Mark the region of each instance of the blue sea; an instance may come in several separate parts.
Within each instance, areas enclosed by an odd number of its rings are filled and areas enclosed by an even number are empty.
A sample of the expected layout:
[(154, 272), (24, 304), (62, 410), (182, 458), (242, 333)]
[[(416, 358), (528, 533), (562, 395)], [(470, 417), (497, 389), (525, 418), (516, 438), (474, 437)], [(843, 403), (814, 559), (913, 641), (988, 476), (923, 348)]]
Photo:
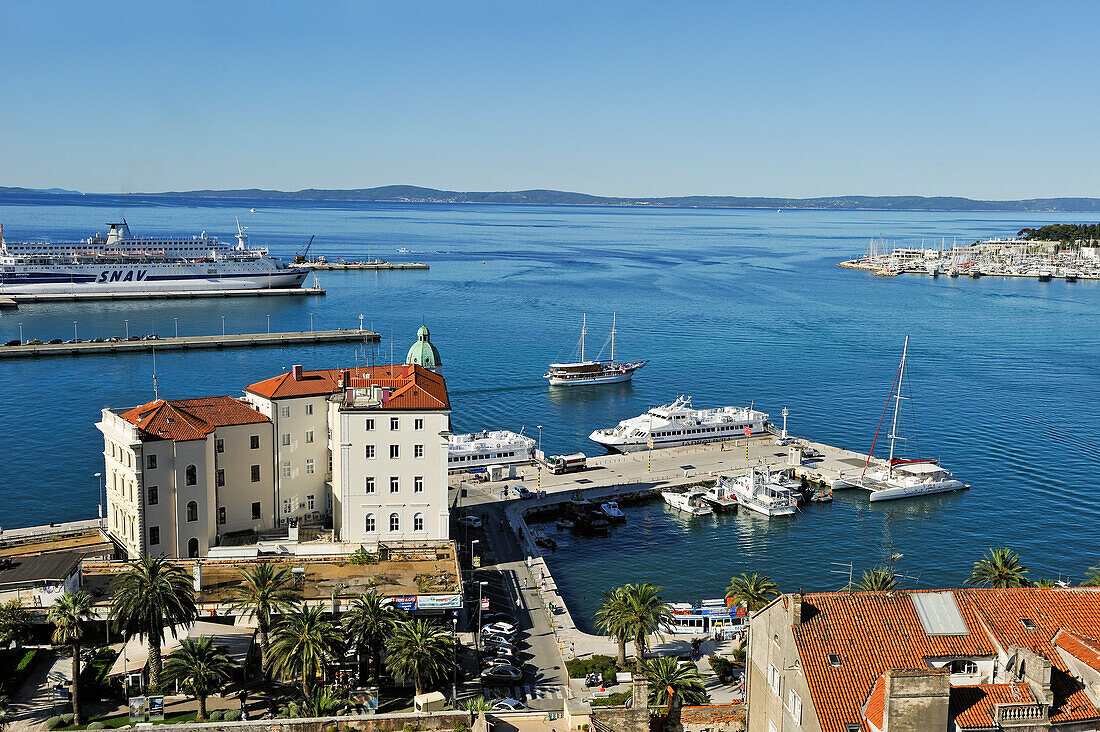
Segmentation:
[[(417, 204), (330, 205), (172, 199), (143, 203), (88, 197), (44, 205), (0, 205), (7, 239), (86, 237), (124, 215), (135, 234), (212, 233), (231, 240), (239, 216), (254, 243), (289, 257), (315, 236), (311, 255), (427, 262), (431, 271), (316, 273), (327, 297), (33, 305), (0, 313), (0, 338), (72, 338), (147, 333), (205, 334), (240, 331), (309, 329), (367, 326), (383, 336), (373, 353), (351, 345), (157, 354), (160, 395), (170, 398), (239, 393), (247, 385), (300, 363), (309, 369), (401, 360), (423, 322), (442, 354), (457, 430), (542, 428), (543, 447), (551, 452), (600, 450), (586, 434), (686, 393), (701, 407), (752, 403), (774, 415), (787, 406), (791, 433), (866, 452), (878, 426), (906, 334), (910, 335), (911, 422), (924, 456), (935, 456), (974, 487), (968, 492), (872, 506), (854, 491), (791, 519), (768, 522), (741, 515), (687, 525), (657, 504), (630, 509), (630, 526), (604, 541), (564, 542), (554, 561), (565, 594), (583, 619), (609, 584), (640, 579), (659, 582), (670, 600), (721, 596), (732, 573), (768, 573), (786, 589), (833, 589), (892, 554), (910, 586), (959, 585), (987, 547), (1006, 544), (1019, 551), (1032, 576), (1077, 579), (1100, 559), (1100, 521), (1095, 474), (1100, 451), (1100, 283), (1017, 279), (879, 278), (833, 266), (865, 251), (871, 237), (905, 245), (967, 242), (1047, 222), (1087, 220), (1087, 214), (668, 209)], [(0, 525), (10, 527), (92, 517), (96, 510), (102, 443), (94, 426), (101, 408), (132, 406), (153, 399), (153, 362), (148, 354), (2, 361)], [(552, 391), (540, 376), (548, 362), (571, 356), (583, 312), (588, 314), (590, 355), (598, 351), (617, 312), (617, 356), (651, 359), (631, 385)]]

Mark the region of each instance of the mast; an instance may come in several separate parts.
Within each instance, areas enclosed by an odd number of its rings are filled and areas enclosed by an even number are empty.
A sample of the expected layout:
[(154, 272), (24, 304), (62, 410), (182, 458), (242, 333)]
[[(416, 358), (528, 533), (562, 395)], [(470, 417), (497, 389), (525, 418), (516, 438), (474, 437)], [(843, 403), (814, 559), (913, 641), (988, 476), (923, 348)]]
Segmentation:
[(613, 313), (613, 325), (611, 331), (611, 355), (610, 359), (613, 363), (615, 359), (614, 353), (615, 343), (615, 331), (616, 315), (617, 314)]
[(583, 363), (585, 360), (585, 347), (586, 325), (586, 314), (582, 314), (582, 327), (580, 345), (580, 361)]
[(888, 464), (888, 476), (892, 476), (892, 463), (894, 454), (895, 440), (898, 439), (896, 432), (897, 421), (900, 403), (902, 384), (904, 377), (904, 371), (907, 355), (907, 349), (909, 337), (907, 334), (904, 342), (903, 351), (897, 382), (897, 390), (894, 395), (895, 401), (895, 405), (890, 436), (890, 454)]

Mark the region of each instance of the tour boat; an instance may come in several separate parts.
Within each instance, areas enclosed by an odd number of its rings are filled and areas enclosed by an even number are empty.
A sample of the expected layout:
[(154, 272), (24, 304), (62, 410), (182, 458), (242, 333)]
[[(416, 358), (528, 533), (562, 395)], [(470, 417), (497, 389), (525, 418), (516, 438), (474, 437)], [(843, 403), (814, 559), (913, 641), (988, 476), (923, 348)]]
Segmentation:
[(719, 484), (727, 488), (736, 498), (739, 505), (757, 513), (770, 517), (790, 515), (797, 510), (799, 483), (783, 471), (774, 472), (765, 466), (754, 466), (747, 475), (731, 478), (723, 477), (719, 479)]
[(505, 465), (527, 463), (533, 461), (533, 453), (536, 443), (534, 439), (523, 434), (505, 430), (497, 430), (466, 434), (457, 434), (449, 436), (448, 461), (448, 471), (455, 472), (493, 465)]
[(648, 361), (615, 362), (615, 314), (610, 336), (610, 360), (585, 360), (585, 339), (587, 331), (586, 314), (582, 316), (582, 326), (579, 344), (579, 360), (575, 362), (552, 363), (544, 376), (552, 386), (578, 386), (626, 382), (632, 378), (634, 372), (646, 365)]
[(674, 492), (665, 491), (660, 494), (666, 503), (682, 512), (695, 516), (700, 516), (713, 514), (713, 509), (703, 498), (703, 491)]
[(690, 396), (681, 396), (671, 404), (652, 408), (644, 414), (620, 422), (616, 427), (596, 430), (588, 437), (611, 451), (628, 452), (650, 448), (661, 448), (728, 440), (765, 433), (769, 415), (749, 407), (726, 407), (711, 409), (693, 409)]
[(895, 378), (896, 390), (892, 389), (890, 398), (894, 403), (893, 419), (889, 436), (890, 452), (886, 465), (877, 469), (868, 469), (878, 435), (877, 431), (862, 473), (857, 477), (837, 479), (832, 488), (861, 488), (870, 492), (869, 501), (883, 501), (937, 493), (964, 490), (971, 486), (955, 478), (934, 459), (906, 459), (895, 457), (895, 441), (906, 439), (898, 435), (898, 414), (901, 400), (906, 398), (902, 394), (909, 337), (905, 337), (901, 361)]
[(664, 627), (666, 631), (673, 634), (712, 635), (716, 632), (724, 633), (744, 630), (748, 623), (747, 610), (744, 605), (721, 599), (702, 600), (698, 605), (684, 602), (669, 603), (671, 617)]
[(617, 501), (608, 501), (600, 505), (600, 510), (609, 521), (621, 522), (626, 520), (626, 514), (621, 510)]

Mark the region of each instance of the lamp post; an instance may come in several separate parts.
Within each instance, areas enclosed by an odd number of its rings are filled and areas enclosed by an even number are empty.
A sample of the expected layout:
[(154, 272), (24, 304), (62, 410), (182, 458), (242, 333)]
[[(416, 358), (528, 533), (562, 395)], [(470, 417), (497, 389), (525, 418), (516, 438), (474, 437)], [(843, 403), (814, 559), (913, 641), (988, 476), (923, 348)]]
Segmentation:
[(128, 319), (124, 319), (125, 329), (125, 334), (127, 341), (129, 338), (128, 323)]
[(271, 316), (269, 313), (267, 316), (267, 333), (270, 334), (271, 332)]
[(537, 429), (539, 430), (538, 443), (538, 450), (541, 455), (541, 451), (542, 453), (541, 446), (541, 442), (543, 426), (541, 425), (536, 425)]
[(77, 325), (78, 325), (77, 321), (73, 321), (74, 329), (74, 341), (78, 340)]
[(453, 653), (452, 666), (452, 706), (456, 705), (457, 701), (457, 655), (458, 651), (457, 624), (457, 616), (452, 614)]
[(173, 319), (174, 323), (174, 337), (178, 338), (178, 317), (174, 317)]
[(225, 316), (223, 315), (221, 316), (222, 336), (226, 335), (225, 334)]
[(309, 315), (310, 331), (312, 334), (313, 330), (313, 319), (314, 315), (315, 314), (311, 313)]
[(23, 323), (21, 322), (18, 324), (19, 328), (19, 337), (21, 344), (23, 341)]
[(104, 519), (105, 517), (106, 498), (105, 493), (105, 487), (103, 473), (97, 471), (94, 475), (99, 479), (99, 484), (100, 494), (96, 496), (98, 500), (99, 495), (103, 495), (103, 502), (98, 506), (100, 519)]

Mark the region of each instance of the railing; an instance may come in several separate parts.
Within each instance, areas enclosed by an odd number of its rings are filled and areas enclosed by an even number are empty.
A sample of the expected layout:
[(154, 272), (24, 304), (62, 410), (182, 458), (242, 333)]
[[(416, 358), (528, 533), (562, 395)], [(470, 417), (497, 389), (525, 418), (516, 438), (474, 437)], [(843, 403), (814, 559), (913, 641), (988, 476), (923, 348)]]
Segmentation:
[(1049, 709), (1046, 705), (1031, 703), (994, 704), (994, 718), (997, 723), (1023, 721), (1027, 722), (1042, 721), (1047, 721), (1049, 717)]

